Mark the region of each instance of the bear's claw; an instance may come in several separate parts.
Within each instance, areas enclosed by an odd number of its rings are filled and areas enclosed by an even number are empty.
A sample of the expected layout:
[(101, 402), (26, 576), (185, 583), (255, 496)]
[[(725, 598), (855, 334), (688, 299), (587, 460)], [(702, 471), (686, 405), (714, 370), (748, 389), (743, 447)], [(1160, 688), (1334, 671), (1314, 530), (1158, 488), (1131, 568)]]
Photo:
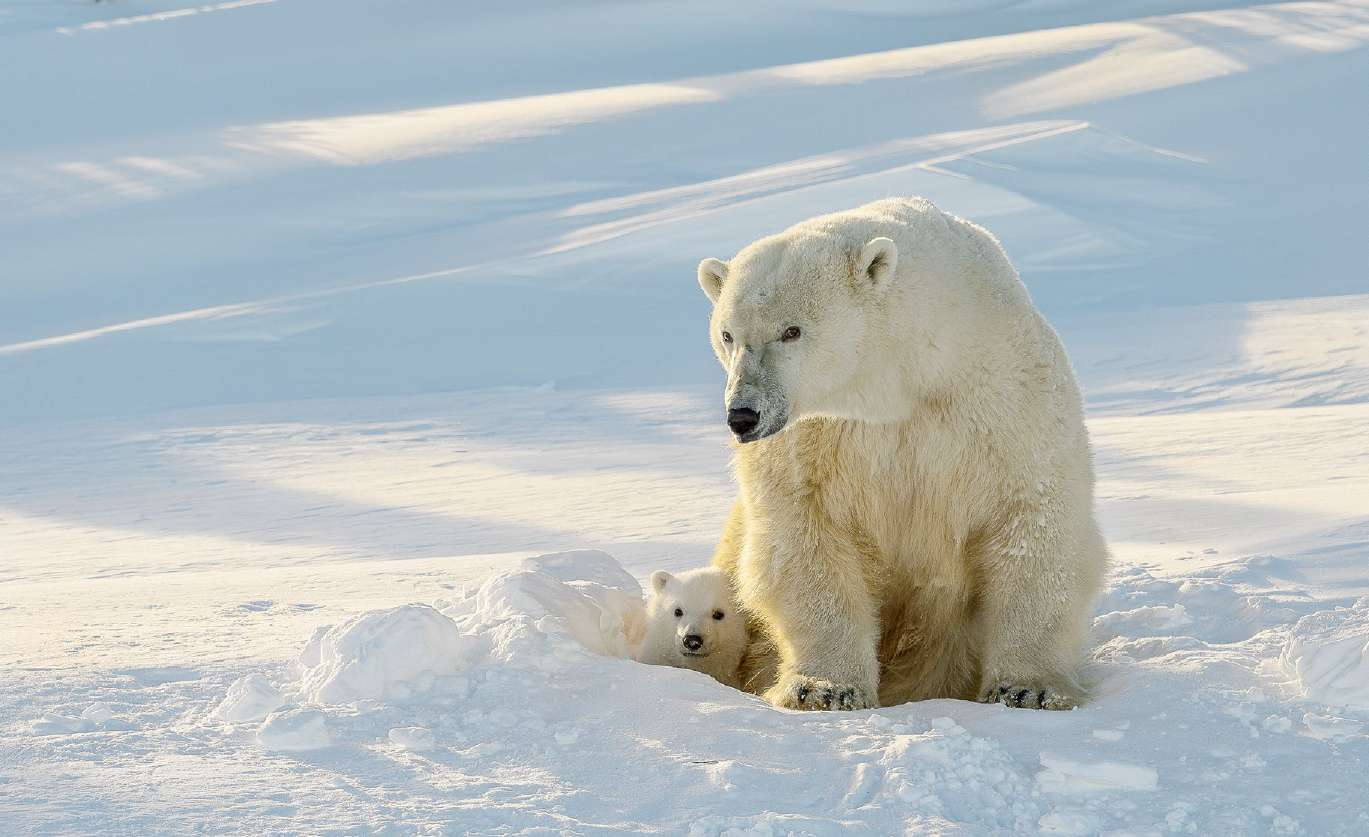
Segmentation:
[(1020, 708), (1058, 710), (1073, 709), (1079, 704), (1077, 699), (1063, 692), (1049, 688), (1026, 687), (1010, 683), (1001, 683), (984, 690), (979, 699), (982, 703), (1001, 703), (1009, 707)]
[(777, 707), (804, 710), (832, 710), (849, 711), (876, 707), (875, 703), (864, 689), (856, 686), (834, 683), (830, 681), (799, 675), (793, 675), (780, 681), (765, 694), (766, 699)]

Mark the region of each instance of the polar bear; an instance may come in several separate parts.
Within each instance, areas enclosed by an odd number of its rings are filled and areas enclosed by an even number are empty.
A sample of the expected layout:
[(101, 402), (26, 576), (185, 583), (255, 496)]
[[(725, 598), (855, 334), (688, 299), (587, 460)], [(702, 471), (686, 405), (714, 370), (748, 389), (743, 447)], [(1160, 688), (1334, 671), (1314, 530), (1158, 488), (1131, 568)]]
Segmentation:
[(652, 593), (647, 605), (645, 636), (635, 658), (640, 662), (686, 668), (702, 672), (729, 686), (739, 687), (738, 669), (746, 649), (748, 635), (746, 618), (737, 607), (725, 575), (717, 567), (704, 567), (675, 575), (659, 570), (651, 576)]
[(726, 373), (725, 418), (735, 438), (735, 474), (741, 489), (712, 562), (731, 579), (755, 636), (742, 668), (743, 685), (781, 708), (854, 709), (944, 696), (1055, 710), (1075, 706), (1084, 694), (1076, 675), (1089, 607), (1105, 572), (1108, 553), (1093, 512), (1093, 472), (1078, 385), (1060, 341), (1035, 307), (998, 241), (986, 230), (917, 198), (899, 198), (809, 220), (747, 246), (733, 260), (704, 259), (697, 280), (712, 303), (711, 344)]

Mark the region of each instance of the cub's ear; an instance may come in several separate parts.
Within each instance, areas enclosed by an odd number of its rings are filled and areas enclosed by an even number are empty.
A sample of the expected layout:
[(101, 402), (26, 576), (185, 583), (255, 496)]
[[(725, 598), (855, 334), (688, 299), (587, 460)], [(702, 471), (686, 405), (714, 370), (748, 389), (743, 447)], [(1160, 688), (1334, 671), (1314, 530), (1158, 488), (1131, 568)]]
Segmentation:
[(669, 581), (673, 580), (673, 576), (668, 572), (662, 570), (654, 572), (651, 577), (651, 582), (654, 592), (660, 594), (664, 589)]
[(728, 273), (728, 267), (726, 263), (716, 258), (706, 258), (699, 263), (698, 270), (698, 281), (701, 287), (712, 303), (716, 303), (721, 291), (723, 283)]
[(864, 281), (875, 287), (880, 287), (892, 277), (897, 266), (898, 252), (895, 242), (886, 237), (877, 237), (865, 244), (857, 258), (854, 276), (858, 282)]

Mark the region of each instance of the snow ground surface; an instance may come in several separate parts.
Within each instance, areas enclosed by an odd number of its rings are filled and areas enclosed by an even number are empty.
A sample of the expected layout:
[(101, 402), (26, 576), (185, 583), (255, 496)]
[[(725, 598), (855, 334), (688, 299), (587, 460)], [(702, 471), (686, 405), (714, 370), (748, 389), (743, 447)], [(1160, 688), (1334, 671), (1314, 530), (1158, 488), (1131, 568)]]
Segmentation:
[[(0, 834), (44, 833), (1357, 834), (1369, 833), (1369, 275), (1362, 228), (1369, 213), (1369, 1), (1256, 5), (1198, 0), (879, 0), (736, 3), (246, 0), (190, 6), (157, 0), (0, 0), (0, 591)], [(1067, 344), (1085, 388), (1114, 573), (1095, 611), (1088, 706), (1055, 714), (941, 700), (846, 714), (782, 712), (691, 672), (641, 666), (624, 658), (641, 578), (706, 562), (734, 492), (696, 264), (810, 215), (911, 192), (994, 229)]]

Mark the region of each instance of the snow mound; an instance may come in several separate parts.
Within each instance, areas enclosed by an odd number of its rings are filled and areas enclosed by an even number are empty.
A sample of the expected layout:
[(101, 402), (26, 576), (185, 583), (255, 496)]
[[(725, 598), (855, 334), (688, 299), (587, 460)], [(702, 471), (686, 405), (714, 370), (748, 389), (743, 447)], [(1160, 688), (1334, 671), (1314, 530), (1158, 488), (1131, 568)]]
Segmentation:
[(307, 702), (325, 704), (349, 703), (361, 700), (404, 700), (431, 687), (435, 678), (457, 674), (474, 660), (482, 647), (478, 640), (464, 635), (456, 622), (429, 606), (416, 604), (362, 614), (323, 634), (300, 658), (304, 670), (300, 695)]
[(282, 693), (262, 675), (258, 673), (250, 673), (240, 678), (231, 684), (225, 697), (214, 711), (214, 717), (231, 723), (236, 723), (261, 720), (287, 702)]
[[(516, 569), (492, 576), (480, 588), (456, 601), (407, 605), (362, 613), (337, 626), (318, 628), (297, 658), (288, 681), (277, 685), (260, 673), (250, 673), (233, 682), (208, 718), (229, 724), (260, 723), (256, 739), (268, 751), (295, 752), (331, 746), (336, 737), (365, 729), (354, 719), (402, 705), (415, 711), (461, 704), (476, 683), (495, 684), (523, 674), (541, 678), (573, 668), (588, 671), (592, 658), (627, 658), (645, 623), (639, 583), (606, 553), (595, 551), (577, 551), (530, 558)], [(388, 728), (390, 743), (415, 753), (435, 747), (434, 731), (418, 725), (399, 725)], [(488, 712), (471, 707), (469, 718), (499, 725), (511, 717), (503, 706), (492, 706)], [(66, 732), (69, 726), (54, 721), (46, 726)], [(558, 741), (571, 733), (556, 732)]]
[(280, 752), (301, 752), (329, 747), (333, 741), (328, 729), (325, 714), (317, 708), (291, 706), (270, 714), (257, 733), (257, 740), (265, 749)]
[(528, 559), (523, 562), (521, 570), (535, 573), (558, 581), (570, 583), (588, 583), (625, 592), (640, 598), (642, 592), (638, 581), (612, 557), (601, 550), (573, 550), (564, 552), (548, 554)]
[(586, 651), (603, 656), (627, 657), (645, 630), (641, 586), (613, 558), (600, 551), (586, 550), (529, 558), (519, 569), (494, 576), (479, 589), (473, 600), (453, 606), (446, 611), (464, 620), (471, 630), (488, 632), (493, 643), (492, 657), (514, 665), (531, 663), (546, 669), (570, 662)]
[(83, 732), (88, 732), (96, 728), (94, 723), (86, 719), (55, 713), (44, 713), (29, 723), (29, 731), (34, 735), (65, 735)]
[(1280, 661), (1285, 672), (1294, 678), (1305, 698), (1325, 704), (1369, 710), (1369, 597), (1358, 599), (1353, 605), (1315, 613), (1302, 618), (1292, 628), (1281, 655)]

